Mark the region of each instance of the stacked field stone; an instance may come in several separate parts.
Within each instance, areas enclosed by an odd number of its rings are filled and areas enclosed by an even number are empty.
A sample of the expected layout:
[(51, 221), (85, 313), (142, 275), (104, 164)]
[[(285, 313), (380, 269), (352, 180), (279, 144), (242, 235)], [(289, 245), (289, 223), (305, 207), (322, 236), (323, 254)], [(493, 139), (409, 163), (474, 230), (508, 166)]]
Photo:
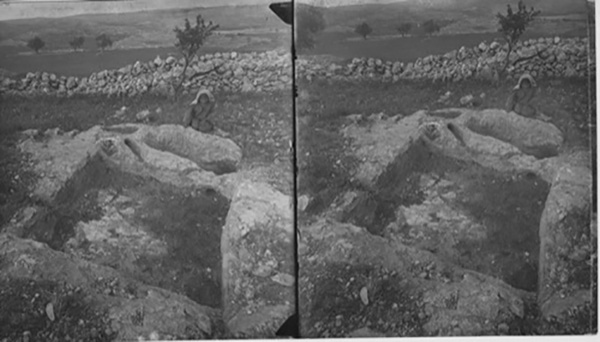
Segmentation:
[[(340, 79), (357, 79), (372, 78), (395, 82), (404, 79), (430, 79), (436, 81), (460, 81), (464, 79), (474, 78), (493, 79), (496, 73), (504, 63), (508, 50), (507, 45), (494, 42), (489, 44), (482, 42), (477, 46), (469, 48), (465, 47), (440, 55), (430, 55), (410, 63), (394, 62), (371, 58), (355, 58), (345, 65), (335, 64), (321, 64), (306, 60), (299, 60), (297, 64), (298, 74), (310, 80), (316, 77)], [(510, 62), (524, 59), (508, 69), (508, 76), (513, 77), (527, 71), (535, 77), (586, 77), (590, 72), (595, 73), (594, 57), (593, 53), (588, 53), (588, 38), (575, 38), (563, 39), (556, 37), (533, 39), (517, 43), (511, 56)]]
[[(316, 78), (356, 80), (372, 79), (390, 82), (397, 82), (404, 79), (429, 79), (435, 81), (457, 82), (465, 79), (476, 78), (494, 80), (507, 55), (507, 44), (481, 42), (478, 46), (469, 48), (463, 47), (444, 54), (427, 56), (410, 63), (395, 62), (372, 58), (355, 58), (343, 64), (317, 59), (298, 59), (296, 64), (297, 76), (310, 80)], [(158, 56), (154, 60), (143, 63), (139, 61), (116, 70), (104, 70), (83, 78), (60, 76), (44, 72), (29, 73), (19, 80), (0, 72), (0, 93), (6, 93), (31, 95), (44, 94), (70, 95), (77, 94), (102, 94), (112, 96), (133, 96), (148, 92), (170, 94), (178, 84), (184, 67), (184, 60), (170, 56), (164, 59)], [(240, 53), (234, 52), (207, 54), (194, 59), (186, 71), (188, 79), (182, 84), (184, 91), (205, 87), (213, 91), (265, 92), (289, 88), (292, 84), (292, 73), (291, 54), (282, 50), (264, 52)], [(584, 77), (595, 72), (594, 52), (589, 52), (588, 38), (573, 38), (563, 39), (556, 37), (535, 39), (519, 42), (511, 55), (511, 62), (525, 57), (523, 61), (508, 69), (508, 77), (514, 77), (528, 70), (534, 77)]]
[[(185, 61), (171, 56), (164, 59), (158, 56), (154, 60), (143, 63), (139, 61), (116, 70), (104, 70), (83, 78), (60, 76), (44, 72), (29, 73), (19, 80), (0, 75), (0, 92), (28, 94), (55, 94), (62, 95), (85, 94), (103, 94), (113, 96), (134, 96), (145, 92), (170, 93), (178, 85)], [(239, 53), (235, 52), (207, 54), (193, 60), (186, 71), (188, 78), (182, 85), (184, 90), (206, 87), (213, 91), (218, 90), (230, 91), (257, 92), (278, 90), (292, 87), (292, 65), (290, 54), (282, 51), (269, 51), (265, 52)]]

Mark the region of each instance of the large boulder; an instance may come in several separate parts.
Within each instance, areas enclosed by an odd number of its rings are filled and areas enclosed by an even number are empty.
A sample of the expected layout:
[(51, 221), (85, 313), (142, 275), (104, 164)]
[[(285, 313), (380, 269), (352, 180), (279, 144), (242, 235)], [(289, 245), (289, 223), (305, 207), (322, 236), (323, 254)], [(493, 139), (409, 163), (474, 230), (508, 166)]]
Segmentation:
[(592, 173), (590, 168), (584, 165), (563, 164), (556, 174), (542, 214), (539, 233), (540, 240), (538, 305), (542, 314), (546, 319), (552, 316), (559, 317), (566, 315), (568, 311), (585, 304), (593, 300), (590, 294), (591, 288), (591, 265), (585, 261), (593, 258), (592, 254), (596, 253), (591, 223), (592, 201)]
[(272, 189), (267, 184), (244, 182), (239, 185), (232, 199), (221, 239), (222, 263), (222, 289), (224, 309), (223, 317), (228, 330), (233, 336), (253, 338), (269, 336), (273, 336), (278, 327), (294, 312), (294, 286), (295, 282), (294, 269), (293, 218), (291, 198)]
[(524, 117), (515, 113), (497, 109), (487, 109), (480, 111), (464, 112), (459, 121), (471, 130), (477, 133), (490, 136), (513, 145), (520, 149), (523, 153), (531, 155), (541, 159), (558, 155), (561, 146), (563, 142), (563, 136), (561, 131), (557, 127), (550, 123), (543, 122), (539, 120)]
[(168, 152), (185, 158), (194, 162), (203, 169), (219, 174), (229, 173), (236, 171), (241, 160), (242, 155), (240, 147), (230, 140), (213, 135), (202, 133), (189, 127), (186, 128), (180, 125), (163, 125), (159, 126), (144, 126), (134, 134), (138, 139), (154, 149)]

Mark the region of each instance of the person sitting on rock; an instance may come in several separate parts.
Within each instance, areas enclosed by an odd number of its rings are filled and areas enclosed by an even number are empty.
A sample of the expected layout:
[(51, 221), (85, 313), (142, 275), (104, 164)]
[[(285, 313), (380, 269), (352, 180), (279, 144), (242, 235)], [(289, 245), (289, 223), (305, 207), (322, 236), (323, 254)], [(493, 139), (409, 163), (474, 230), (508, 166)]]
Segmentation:
[(204, 133), (208, 133), (214, 131), (214, 124), (208, 119), (215, 106), (215, 98), (209, 90), (205, 89), (201, 89), (197, 94), (193, 102), (191, 103), (192, 107), (184, 116), (183, 123), (184, 127), (190, 126), (196, 130)]
[(538, 91), (537, 84), (531, 75), (525, 72), (519, 79), (516, 86), (512, 90), (511, 94), (507, 100), (506, 107), (507, 111), (512, 111), (520, 115), (531, 118), (539, 118), (546, 121), (550, 118), (538, 112), (532, 103), (533, 99)]

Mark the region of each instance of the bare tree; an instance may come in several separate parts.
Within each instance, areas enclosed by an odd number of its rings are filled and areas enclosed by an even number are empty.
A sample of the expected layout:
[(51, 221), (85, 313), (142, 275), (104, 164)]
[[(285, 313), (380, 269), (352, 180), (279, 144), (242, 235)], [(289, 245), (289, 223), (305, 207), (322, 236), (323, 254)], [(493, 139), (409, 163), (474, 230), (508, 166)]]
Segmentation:
[[(532, 7), (528, 10), (522, 0), (519, 0), (516, 13), (512, 8), (510, 4), (507, 5), (507, 14), (497, 13), (496, 17), (500, 26), (498, 30), (502, 35), (508, 46), (508, 49), (504, 63), (500, 71), (504, 73), (510, 64), (510, 56), (514, 49), (516, 44), (526, 29), (531, 23), (541, 12), (536, 10)], [(541, 56), (544, 50), (540, 51), (536, 51), (536, 53), (530, 56), (520, 58), (511, 63), (514, 65), (537, 56)]]
[(175, 31), (177, 41), (175, 45), (183, 56), (185, 62), (180, 82), (175, 89), (176, 94), (178, 92), (186, 77), (186, 72), (193, 58), (204, 43), (208, 37), (212, 35), (214, 31), (218, 29), (220, 25), (213, 24), (212, 21), (206, 22), (205, 21), (200, 14), (196, 16), (196, 21), (195, 26), (192, 26), (186, 17), (183, 29), (175, 26), (174, 33)]

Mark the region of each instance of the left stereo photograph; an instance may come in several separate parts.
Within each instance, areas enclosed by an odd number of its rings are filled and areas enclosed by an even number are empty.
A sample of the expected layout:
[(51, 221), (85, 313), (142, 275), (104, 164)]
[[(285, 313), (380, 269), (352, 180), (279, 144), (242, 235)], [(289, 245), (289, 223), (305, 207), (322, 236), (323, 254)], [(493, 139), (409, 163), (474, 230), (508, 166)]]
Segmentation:
[(182, 340), (294, 337), (296, 311), (296, 277), (294, 221), (293, 78), (291, 3), (257, 0), (7, 1), (0, 1), (0, 341), (105, 341)]

